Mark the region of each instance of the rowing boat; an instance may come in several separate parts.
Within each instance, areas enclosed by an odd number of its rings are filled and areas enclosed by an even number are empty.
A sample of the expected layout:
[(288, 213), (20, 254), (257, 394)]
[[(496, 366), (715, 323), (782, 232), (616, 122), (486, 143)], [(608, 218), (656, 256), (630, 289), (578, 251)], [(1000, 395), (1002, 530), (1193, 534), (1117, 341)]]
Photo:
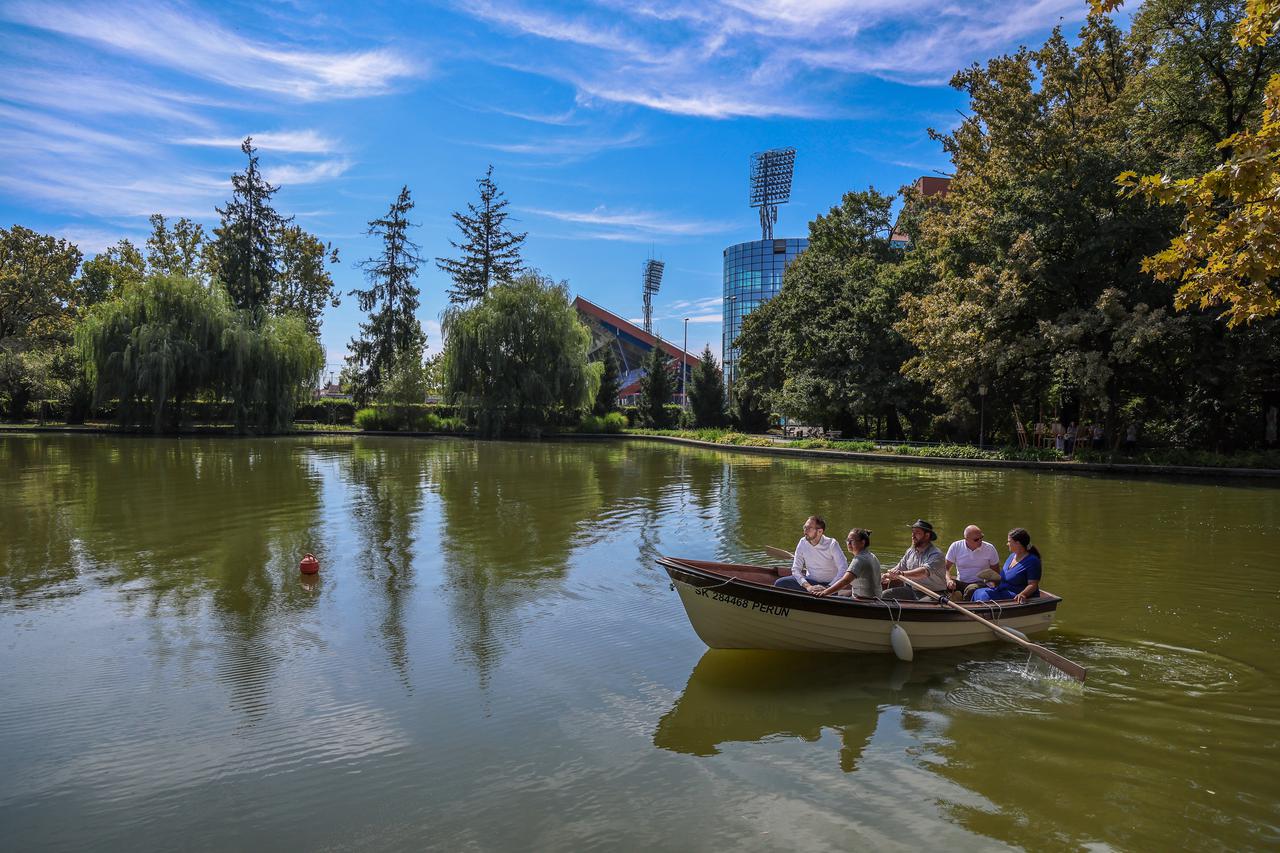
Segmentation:
[[(657, 562), (666, 570), (684, 606), (694, 631), (711, 648), (893, 653), (890, 634), (895, 623), (906, 631), (915, 650), (959, 647), (1000, 640), (990, 627), (933, 601), (904, 601), (865, 599), (834, 596), (820, 598), (804, 592), (776, 588), (777, 571), (769, 567), (660, 556)], [(1048, 630), (1061, 598), (1042, 590), (1039, 596), (1022, 602), (961, 603), (962, 607), (1004, 627), (1027, 635)]]

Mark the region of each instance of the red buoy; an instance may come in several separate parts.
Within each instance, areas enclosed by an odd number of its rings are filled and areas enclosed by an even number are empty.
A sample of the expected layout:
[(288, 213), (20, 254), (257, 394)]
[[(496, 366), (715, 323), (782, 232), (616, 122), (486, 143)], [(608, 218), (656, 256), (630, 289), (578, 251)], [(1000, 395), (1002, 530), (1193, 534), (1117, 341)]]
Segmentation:
[(301, 573), (308, 575), (313, 575), (318, 573), (320, 566), (318, 559), (313, 555), (309, 553), (302, 558), (299, 566)]

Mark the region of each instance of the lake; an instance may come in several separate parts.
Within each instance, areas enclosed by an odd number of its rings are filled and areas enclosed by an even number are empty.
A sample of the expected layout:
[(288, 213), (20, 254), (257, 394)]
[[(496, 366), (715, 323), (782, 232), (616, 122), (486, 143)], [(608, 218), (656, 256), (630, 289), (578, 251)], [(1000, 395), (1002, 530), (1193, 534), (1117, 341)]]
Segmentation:
[[(0, 435), (0, 820), (6, 849), (358, 849), (362, 850), (657, 849), (1259, 849), (1280, 846), (1280, 635), (1280, 488), (1262, 481), (1087, 476), (1033, 471), (792, 460), (629, 441), (516, 443), (360, 437), (252, 439)], [(794, 548), (806, 515), (825, 514), (833, 536), (863, 525), (886, 568), (907, 548), (912, 520), (930, 519), (944, 549), (968, 522), (980, 524), (1004, 556), (1004, 533), (1023, 525), (1045, 557), (1044, 587), (1064, 597), (1052, 631), (1034, 638), (1091, 670), (1082, 688), (1009, 643), (919, 654), (911, 664), (880, 656), (709, 651), (692, 631), (657, 555), (760, 562), (763, 544)], [(313, 551), (323, 567), (314, 582), (301, 578), (297, 562)]]

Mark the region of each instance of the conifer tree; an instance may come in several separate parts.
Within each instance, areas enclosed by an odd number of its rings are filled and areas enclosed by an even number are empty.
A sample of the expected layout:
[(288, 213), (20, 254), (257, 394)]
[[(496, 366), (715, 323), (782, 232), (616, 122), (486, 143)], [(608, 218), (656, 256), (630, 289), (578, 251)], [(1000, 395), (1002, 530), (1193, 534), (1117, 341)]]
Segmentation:
[(644, 362), (644, 375), (640, 381), (639, 415), (642, 422), (646, 425), (658, 428), (665, 428), (669, 426), (665, 405), (670, 403), (674, 388), (673, 378), (668, 367), (668, 360), (660, 344), (653, 347)]
[(721, 427), (725, 421), (725, 391), (721, 369), (708, 344), (693, 369), (689, 398), (697, 427)]
[(211, 254), (216, 276), (224, 283), (236, 307), (253, 311), (265, 308), (269, 301), (278, 275), (279, 258), (276, 243), (276, 234), (293, 219), (280, 216), (271, 205), (271, 198), (279, 190), (263, 178), (251, 137), (246, 137), (240, 149), (249, 158), (245, 171), (232, 176), (233, 195), (224, 207), (215, 208), (221, 217), (221, 226), (214, 229), (215, 241)]
[(493, 168), (490, 164), (484, 178), (477, 180), (480, 198), (479, 204), (468, 203), (468, 213), (456, 212), (452, 215), (462, 233), (462, 243), (449, 241), (462, 255), (460, 259), (436, 258), (437, 266), (452, 277), (453, 284), (448, 291), (449, 298), (455, 304), (471, 302), (482, 297), (494, 284), (514, 279), (523, 269), (520, 248), (528, 234), (515, 234), (505, 227), (508, 202), (492, 179)]
[(593, 408), (593, 414), (597, 416), (603, 416), (618, 409), (619, 384), (619, 367), (617, 359), (613, 352), (612, 345), (604, 348), (604, 355), (599, 360), (603, 367), (600, 384)]
[(415, 314), (419, 304), (419, 291), (414, 282), (422, 258), (418, 253), (421, 248), (408, 237), (408, 228), (414, 225), (406, 218), (414, 205), (406, 185), (384, 216), (369, 222), (368, 235), (382, 238), (383, 248), (380, 254), (359, 264), (369, 281), (369, 288), (351, 290), (350, 295), (356, 296), (361, 310), (370, 314), (369, 321), (360, 325), (360, 335), (349, 343), (348, 365), (353, 397), (362, 406), (378, 392), (383, 377), (401, 357), (412, 353), (420, 363), (426, 337)]

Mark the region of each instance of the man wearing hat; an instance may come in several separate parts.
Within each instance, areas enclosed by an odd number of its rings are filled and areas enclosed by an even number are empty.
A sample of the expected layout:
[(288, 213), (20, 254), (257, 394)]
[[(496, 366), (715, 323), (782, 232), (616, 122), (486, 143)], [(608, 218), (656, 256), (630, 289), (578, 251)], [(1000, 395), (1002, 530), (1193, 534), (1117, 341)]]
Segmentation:
[[(930, 522), (920, 519), (910, 526), (912, 543), (898, 563), (882, 576), (886, 585), (894, 578), (904, 577), (909, 578), (938, 593), (945, 593), (947, 589), (947, 578), (943, 553), (932, 543), (938, 538)], [(885, 589), (884, 598), (911, 600), (926, 599), (927, 597), (910, 586), (904, 585)]]

